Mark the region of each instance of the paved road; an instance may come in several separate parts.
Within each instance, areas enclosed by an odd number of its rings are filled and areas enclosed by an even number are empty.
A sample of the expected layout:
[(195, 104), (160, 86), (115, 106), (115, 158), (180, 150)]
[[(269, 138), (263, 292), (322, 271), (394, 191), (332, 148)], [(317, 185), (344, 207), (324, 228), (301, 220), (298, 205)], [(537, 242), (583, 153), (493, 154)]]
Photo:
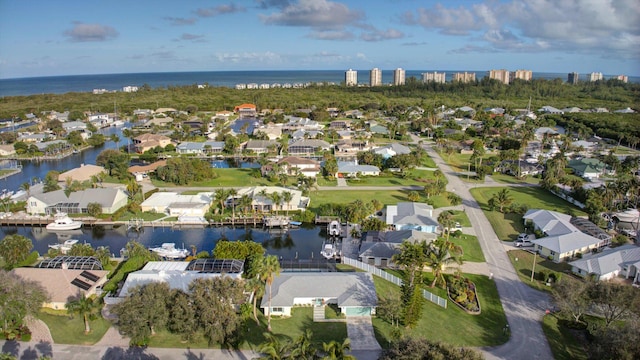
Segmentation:
[(505, 344), (497, 347), (483, 349), (486, 359), (554, 359), (541, 326), (541, 319), (550, 303), (550, 297), (546, 294), (532, 288), (520, 281), (506, 253), (505, 249), (476, 201), (470, 194), (469, 189), (475, 185), (463, 182), (459, 177), (429, 145), (425, 149), (445, 175), (448, 180), (447, 190), (457, 193), (462, 199), (465, 210), (476, 233), (487, 262), (488, 267), (494, 278), (507, 319), (511, 334), (510, 340)]

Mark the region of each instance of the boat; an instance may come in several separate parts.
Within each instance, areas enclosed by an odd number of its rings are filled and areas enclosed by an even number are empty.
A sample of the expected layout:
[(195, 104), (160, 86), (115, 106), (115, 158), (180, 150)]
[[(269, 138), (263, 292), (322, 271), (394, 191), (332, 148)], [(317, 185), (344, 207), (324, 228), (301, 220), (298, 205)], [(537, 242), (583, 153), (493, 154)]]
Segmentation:
[(10, 196), (10, 200), (15, 201), (22, 199), (24, 197), (26, 197), (27, 193), (25, 190), (19, 190)]
[(321, 255), (327, 259), (333, 259), (337, 254), (335, 246), (331, 243), (325, 243), (322, 250), (320, 251)]
[(292, 226), (301, 226), (302, 224), (302, 222), (298, 221), (289, 221), (289, 225)]
[(57, 230), (71, 230), (80, 229), (83, 224), (81, 221), (71, 219), (66, 213), (57, 213), (54, 222), (47, 225), (45, 229), (54, 231)]
[(328, 225), (327, 229), (327, 233), (331, 236), (340, 236), (342, 231), (339, 221), (335, 220), (332, 220)]
[(67, 252), (71, 250), (72, 246), (77, 243), (78, 243), (78, 240), (74, 239), (69, 239), (64, 241), (64, 243), (60, 244), (48, 245), (48, 247), (52, 249), (59, 250), (62, 254), (66, 254)]
[(155, 247), (148, 249), (157, 254), (161, 257), (171, 259), (177, 259), (186, 258), (189, 254), (189, 250), (185, 249), (179, 249), (175, 247), (175, 243), (164, 243), (159, 247)]
[(630, 208), (624, 211), (615, 213), (612, 217), (617, 218), (619, 222), (623, 222), (628, 223), (638, 222), (640, 219), (640, 212), (636, 209)]

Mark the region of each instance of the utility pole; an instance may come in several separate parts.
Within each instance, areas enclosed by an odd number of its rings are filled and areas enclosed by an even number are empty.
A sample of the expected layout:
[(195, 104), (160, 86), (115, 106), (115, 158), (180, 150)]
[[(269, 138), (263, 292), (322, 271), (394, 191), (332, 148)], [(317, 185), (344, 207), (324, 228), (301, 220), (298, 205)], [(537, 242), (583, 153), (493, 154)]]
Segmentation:
[(533, 282), (534, 278), (536, 264), (537, 252), (534, 252), (534, 258), (533, 262), (531, 278), (531, 282)]

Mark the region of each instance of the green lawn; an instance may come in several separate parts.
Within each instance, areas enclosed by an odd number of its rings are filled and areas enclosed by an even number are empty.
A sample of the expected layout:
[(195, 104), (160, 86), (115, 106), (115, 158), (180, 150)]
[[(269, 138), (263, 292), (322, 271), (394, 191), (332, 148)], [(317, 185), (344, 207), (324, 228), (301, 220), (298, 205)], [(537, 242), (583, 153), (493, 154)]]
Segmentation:
[(329, 177), (319, 176), (317, 178), (317, 182), (318, 186), (337, 186), (337, 179), (333, 177)]
[(47, 309), (43, 309), (42, 311), (38, 312), (37, 317), (46, 323), (50, 330), (55, 343), (65, 344), (86, 345), (90, 345), (94, 344), (100, 340), (111, 325), (109, 321), (99, 316), (96, 320), (90, 322), (91, 331), (88, 335), (84, 333), (84, 322), (82, 317), (78, 315), (69, 316), (65, 311), (59, 311)]
[(425, 180), (434, 178), (433, 171), (425, 170), (412, 169), (407, 171), (404, 177), (399, 173), (384, 172), (379, 175), (381, 176), (371, 176), (361, 177), (357, 179), (348, 179), (347, 181), (349, 186), (400, 186), (417, 185), (424, 186)]
[[(484, 188), (477, 188), (471, 189), (471, 193), (478, 202), (491, 224), (499, 239), (505, 241), (514, 241), (518, 234), (524, 232), (524, 226), (521, 215), (512, 213), (504, 214), (497, 211), (490, 211), (488, 207), (488, 202), (490, 198), (502, 188), (498, 187), (488, 187)], [(575, 206), (539, 187), (511, 187), (509, 192), (514, 204), (523, 204), (527, 205), (529, 209), (544, 209), (556, 211), (577, 216), (585, 216), (586, 214)]]
[[(428, 338), (433, 341), (440, 341), (461, 346), (492, 346), (504, 344), (509, 338), (501, 331), (507, 322), (499, 297), (495, 283), (486, 276), (464, 274), (476, 284), (482, 310), (481, 315), (469, 315), (449, 301), (447, 310), (425, 301), (422, 318), (414, 329), (400, 328), (405, 335)], [(389, 347), (393, 326), (379, 318), (374, 318), (373, 321), (375, 333), (379, 343), (384, 347)], [(399, 296), (400, 288), (380, 278), (374, 276), (374, 281), (379, 297), (394, 293)], [(426, 289), (443, 297), (444, 289)]]
[(557, 318), (555, 315), (545, 315), (543, 319), (542, 327), (550, 346), (555, 360), (585, 360), (589, 358), (585, 350), (582, 346), (575, 338), (568, 328), (561, 325), (562, 320)]
[[(531, 273), (533, 269), (533, 265), (534, 257), (536, 262), (535, 270), (536, 274), (542, 271), (549, 275), (552, 272), (559, 273), (563, 273), (570, 270), (570, 266), (566, 263), (556, 263), (540, 256), (536, 256), (530, 252), (525, 250), (513, 250), (508, 251), (508, 255), (521, 281), (534, 288), (544, 291), (550, 291), (550, 288), (543, 281), (538, 280), (535, 275), (532, 283), (531, 278)], [(561, 276), (570, 276), (565, 274), (564, 274)]]
[(524, 183), (535, 184), (539, 184), (540, 179), (532, 176), (528, 176), (523, 179), (517, 179), (516, 177), (504, 174), (496, 173), (491, 175), (491, 178), (497, 182), (501, 183), (512, 184), (520, 184)]
[[(321, 204), (330, 203), (348, 204), (356, 200), (360, 200), (367, 202), (376, 199), (386, 205), (409, 201), (408, 198), (408, 191), (398, 190), (363, 190), (351, 190), (329, 191), (312, 191), (310, 194), (311, 201), (309, 210), (316, 211)], [(445, 195), (432, 196), (429, 202), (436, 208), (450, 206), (450, 203)], [(420, 197), (417, 202), (427, 202), (427, 199), (423, 192), (419, 191)]]
[(449, 239), (451, 242), (462, 247), (463, 251), (463, 261), (476, 262), (485, 262), (486, 260), (483, 253), (476, 236), (463, 234), (458, 237), (451, 235)]
[[(259, 169), (238, 168), (223, 168), (215, 170), (217, 177), (207, 180), (189, 184), (189, 186), (198, 187), (231, 187), (254, 186), (272, 186), (276, 184), (269, 181), (265, 178), (260, 177)], [(155, 187), (174, 187), (174, 184), (160, 181), (154, 179), (152, 182)], [(256, 172), (257, 170), (258, 177), (256, 177)]]
[[(310, 329), (313, 333), (313, 342), (320, 346), (324, 342), (329, 342), (333, 340), (341, 341), (347, 337), (346, 323), (342, 322), (337, 322), (317, 323), (313, 321), (312, 307), (295, 307), (292, 311), (292, 316), (288, 318), (272, 317), (272, 333), (284, 342), (292, 342), (303, 333), (306, 329)], [(256, 350), (265, 340), (264, 334), (267, 327), (267, 319), (259, 311), (259, 318), (260, 324), (258, 327), (252, 317), (241, 330), (240, 328), (241, 340), (234, 346), (239, 348)], [(200, 335), (192, 341), (187, 342), (183, 342), (180, 337), (165, 330), (158, 331), (156, 335), (151, 337), (148, 346), (153, 347), (178, 348), (205, 348), (209, 347), (206, 341)], [(219, 343), (211, 347), (220, 348)]]
[(466, 212), (459, 210), (449, 210), (450, 214), (451, 212), (455, 221), (460, 223), (462, 227), (471, 227), (471, 224)]

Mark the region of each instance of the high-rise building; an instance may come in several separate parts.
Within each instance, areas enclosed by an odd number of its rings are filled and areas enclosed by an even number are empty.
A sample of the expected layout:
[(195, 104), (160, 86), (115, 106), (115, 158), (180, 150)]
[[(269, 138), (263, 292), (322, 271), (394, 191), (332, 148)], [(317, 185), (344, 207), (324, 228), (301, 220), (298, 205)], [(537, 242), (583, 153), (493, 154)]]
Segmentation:
[(517, 70), (510, 73), (510, 81), (514, 81), (512, 80), (517, 79), (528, 81), (532, 81), (532, 71), (530, 70)]
[(616, 78), (616, 79), (621, 81), (625, 83), (629, 82), (628, 81), (628, 76), (624, 75), (618, 75)]
[(423, 83), (432, 82), (441, 83), (445, 83), (446, 79), (446, 73), (442, 72), (443, 73), (434, 72), (432, 73), (422, 73), (423, 81)]
[(576, 72), (570, 72), (572, 73), (568, 73), (567, 83), (576, 85), (579, 81), (579, 74)]
[(381, 70), (377, 68), (373, 68), (370, 72), (370, 86), (372, 87), (377, 86), (381, 86), (382, 84), (382, 72)]
[(469, 72), (465, 72), (463, 73), (454, 73), (453, 76), (452, 81), (458, 81), (466, 83), (471, 82), (475, 82), (476, 80), (476, 74), (473, 72), (467, 73)]
[(497, 80), (503, 83), (508, 85), (510, 80), (510, 73), (509, 71), (504, 69), (499, 69), (501, 70), (490, 70), (488, 73), (489, 78)]
[(358, 82), (357, 73), (357, 71), (350, 69), (345, 72), (345, 85), (348, 86), (356, 86)]
[(394, 69), (393, 84), (397, 86), (406, 84), (405, 83), (405, 70), (401, 68)]
[(590, 81), (593, 82), (601, 80), (603, 80), (603, 74), (600, 72), (592, 72), (590, 75)]

